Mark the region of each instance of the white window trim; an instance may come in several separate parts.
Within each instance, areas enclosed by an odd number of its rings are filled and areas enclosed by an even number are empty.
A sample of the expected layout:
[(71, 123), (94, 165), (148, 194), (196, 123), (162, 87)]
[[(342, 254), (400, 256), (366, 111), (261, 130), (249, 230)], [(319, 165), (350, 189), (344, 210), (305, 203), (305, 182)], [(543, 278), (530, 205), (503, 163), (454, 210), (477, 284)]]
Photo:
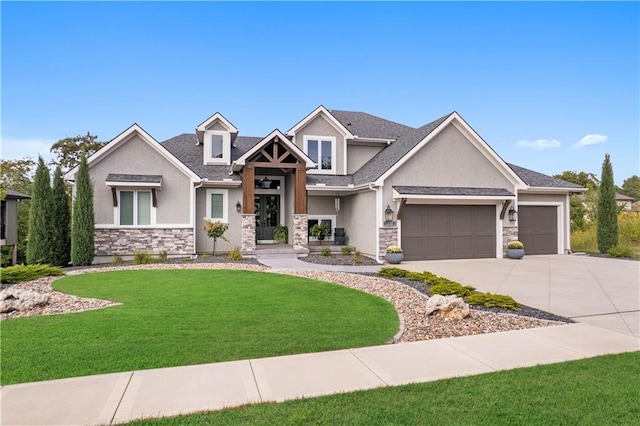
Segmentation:
[[(150, 218), (150, 225), (137, 225), (137, 206), (138, 192), (147, 192), (151, 193), (151, 197), (153, 197), (151, 189), (147, 188), (134, 188), (122, 187), (117, 189), (117, 194), (118, 206), (114, 206), (114, 225), (125, 228), (152, 228), (156, 226), (157, 207), (153, 206), (152, 198), (150, 201), (151, 205)], [(120, 195), (122, 191), (134, 193), (133, 211), (134, 225), (124, 225), (120, 223), (120, 219), (121, 195)]]
[[(334, 241), (334, 233), (337, 223), (337, 215), (308, 215), (307, 221), (312, 220), (318, 220), (320, 224), (322, 220), (331, 220), (331, 235), (324, 241)], [(310, 241), (318, 241), (316, 237), (309, 236)]]
[[(228, 215), (229, 217), (228, 208), (228, 189), (206, 189), (206, 217), (213, 221), (219, 221), (223, 223), (228, 223)], [(223, 197), (223, 218), (212, 218), (211, 205), (211, 194), (221, 194)]]
[[(336, 137), (324, 136), (304, 135), (303, 140), (303, 149), (304, 153), (308, 155), (308, 140), (318, 140), (318, 156), (317, 169), (309, 169), (306, 173), (313, 174), (336, 174), (337, 162), (336, 152), (337, 150), (337, 144)], [(327, 170), (323, 170), (321, 163), (322, 152), (321, 141), (331, 141), (331, 156), (332, 160), (331, 169)]]
[[(208, 130), (204, 132), (204, 165), (219, 164), (230, 165), (230, 132), (226, 131), (214, 130)], [(211, 155), (211, 135), (221, 135), (223, 139), (223, 158), (213, 158)]]

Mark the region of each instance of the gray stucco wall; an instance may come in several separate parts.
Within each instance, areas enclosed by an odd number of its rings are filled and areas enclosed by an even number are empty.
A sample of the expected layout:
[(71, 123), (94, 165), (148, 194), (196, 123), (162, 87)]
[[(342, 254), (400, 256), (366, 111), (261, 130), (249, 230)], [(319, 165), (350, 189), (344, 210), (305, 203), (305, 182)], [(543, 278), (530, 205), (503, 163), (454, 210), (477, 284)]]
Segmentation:
[[(231, 250), (235, 247), (241, 247), (242, 241), (242, 214), (236, 211), (236, 203), (239, 201), (242, 205), (242, 189), (238, 188), (219, 188), (228, 190), (228, 220), (229, 228), (225, 235), (229, 242), (219, 238), (216, 245), (216, 252), (227, 252)], [(206, 194), (207, 188), (197, 188), (196, 195), (196, 251), (199, 253), (211, 253), (213, 248), (213, 239), (209, 238), (203, 229), (204, 223), (204, 218), (206, 215)]]
[(106, 178), (110, 173), (121, 174), (146, 174), (163, 176), (162, 189), (157, 192), (156, 225), (190, 224), (190, 198), (191, 184), (189, 178), (139, 137), (136, 135), (129, 140), (125, 142), (97, 163), (91, 165), (89, 172), (94, 186), (94, 201), (96, 225), (109, 225), (113, 226), (115, 222), (111, 188), (105, 185)]
[(346, 173), (344, 154), (344, 137), (322, 116), (317, 116), (305, 126), (297, 131), (295, 136), (296, 140), (296, 145), (302, 150), (304, 150), (304, 135), (323, 136), (330, 136), (336, 138), (336, 158), (333, 160), (336, 161), (336, 174), (341, 175)]
[(284, 222), (288, 229), (288, 238), (289, 236), (288, 244), (293, 244), (293, 231), (294, 227), (293, 218), (294, 213), (295, 191), (295, 181), (293, 173), (290, 173), (284, 176), (285, 182), (285, 197), (284, 201), (285, 211), (281, 213), (281, 218), (284, 217)]
[(332, 196), (308, 196), (308, 213), (310, 216), (317, 215), (335, 215), (335, 201), (334, 201), (336, 197)]
[(347, 143), (347, 174), (352, 174), (359, 169), (385, 147), (387, 145), (381, 144), (378, 146), (374, 146), (354, 145)]
[(341, 211), (339, 212), (338, 221), (341, 227), (344, 227), (349, 239), (349, 245), (353, 246), (363, 254), (370, 256), (375, 256), (376, 252), (376, 215), (374, 211), (376, 199), (375, 192), (369, 190), (342, 198), (341, 203)]

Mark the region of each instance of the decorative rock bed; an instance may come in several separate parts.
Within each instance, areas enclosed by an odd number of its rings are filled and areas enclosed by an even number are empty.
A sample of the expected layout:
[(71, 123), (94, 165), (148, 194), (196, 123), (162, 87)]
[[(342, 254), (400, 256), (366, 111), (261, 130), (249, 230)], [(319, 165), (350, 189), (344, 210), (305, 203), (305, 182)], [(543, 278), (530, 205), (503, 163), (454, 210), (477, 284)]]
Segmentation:
[[(160, 264), (114, 267), (91, 268), (71, 271), (67, 275), (118, 270), (183, 269), (235, 269), (286, 274), (331, 282), (366, 292), (384, 298), (394, 305), (401, 319), (402, 333), (396, 336), (395, 342), (410, 342), (431, 339), (480, 334), (556, 325), (560, 323), (507, 314), (489, 312), (472, 309), (466, 318), (453, 319), (427, 314), (427, 296), (404, 284), (383, 278), (342, 272), (299, 271), (283, 270), (276, 270), (257, 265), (248, 264), (202, 263), (190, 263), (188, 264)], [(44, 305), (21, 311), (15, 310), (11, 312), (0, 314), (0, 319), (15, 318), (38, 315), (69, 313), (102, 308), (118, 305), (110, 301), (82, 298), (61, 293), (53, 290), (51, 284), (57, 277), (48, 277), (24, 283), (17, 284), (12, 287), (49, 295), (49, 301)]]

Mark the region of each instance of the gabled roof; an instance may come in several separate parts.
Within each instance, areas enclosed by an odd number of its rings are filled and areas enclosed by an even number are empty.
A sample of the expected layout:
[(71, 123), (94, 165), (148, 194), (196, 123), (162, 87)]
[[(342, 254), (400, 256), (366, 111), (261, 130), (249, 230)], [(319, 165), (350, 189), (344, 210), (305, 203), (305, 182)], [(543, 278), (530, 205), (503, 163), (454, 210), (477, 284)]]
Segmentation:
[(211, 116), (197, 126), (196, 129), (198, 131), (205, 131), (208, 126), (215, 121), (218, 120), (232, 133), (238, 133), (238, 129), (220, 113), (216, 112)]
[(579, 185), (536, 172), (513, 164), (507, 164), (529, 187), (551, 188), (574, 189), (578, 191), (582, 191), (587, 189)]
[[(89, 167), (107, 157), (110, 152), (116, 149), (121, 145), (136, 135), (137, 135), (149, 146), (191, 179), (196, 179), (197, 177), (188, 167), (160, 144), (136, 123), (135, 123), (128, 128), (113, 139), (96, 152), (86, 159)], [(68, 181), (72, 181), (80, 166), (76, 166), (64, 175), (64, 179)]]
[(346, 128), (355, 136), (359, 138), (365, 138), (395, 140), (400, 136), (414, 129), (414, 128), (398, 123), (375, 116), (367, 113), (361, 112), (334, 110), (328, 111)]
[(271, 132), (271, 133), (261, 140), (245, 153), (236, 160), (232, 162), (232, 169), (234, 172), (240, 170), (244, 166), (246, 161), (266, 145), (270, 143), (274, 138), (278, 138), (281, 143), (300, 161), (304, 161), (307, 168), (312, 168), (317, 165), (299, 148), (294, 144), (281, 132), (277, 128)]
[(337, 130), (344, 134), (348, 138), (353, 138), (354, 136), (352, 132), (344, 125), (338, 120), (322, 105), (321, 105), (301, 120), (288, 131), (287, 132), (287, 136), (294, 136), (297, 131), (302, 128), (315, 118), (320, 115), (325, 116), (330, 124)]

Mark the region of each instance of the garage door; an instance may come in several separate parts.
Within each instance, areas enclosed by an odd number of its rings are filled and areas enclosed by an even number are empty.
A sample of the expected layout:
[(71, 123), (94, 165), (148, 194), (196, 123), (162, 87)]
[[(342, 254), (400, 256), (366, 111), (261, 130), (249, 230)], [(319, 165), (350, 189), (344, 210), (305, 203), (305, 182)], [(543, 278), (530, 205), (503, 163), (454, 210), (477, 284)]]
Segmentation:
[(406, 260), (424, 260), (470, 258), (489, 258), (496, 257), (496, 206), (490, 206), (416, 205), (405, 205), (402, 218), (402, 245)]
[(558, 248), (557, 211), (557, 207), (549, 206), (519, 206), (518, 211), (518, 230), (519, 240), (523, 242), (526, 254), (558, 254)]

